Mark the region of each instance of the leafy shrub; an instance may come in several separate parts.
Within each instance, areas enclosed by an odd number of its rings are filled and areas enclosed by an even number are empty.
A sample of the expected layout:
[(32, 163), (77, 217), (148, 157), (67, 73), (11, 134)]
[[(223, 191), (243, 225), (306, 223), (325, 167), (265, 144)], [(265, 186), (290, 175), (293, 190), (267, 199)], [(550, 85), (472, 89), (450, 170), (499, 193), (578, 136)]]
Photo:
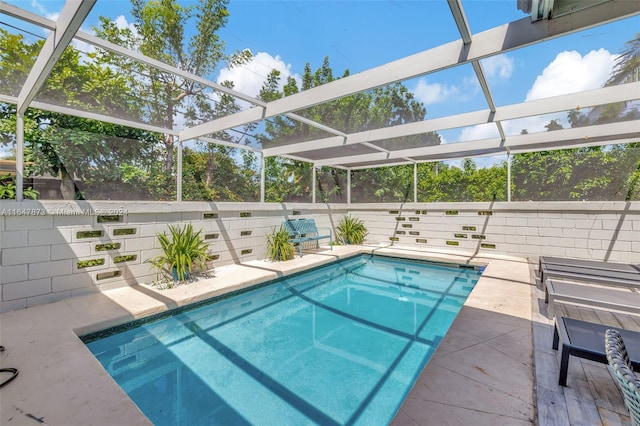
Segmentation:
[(340, 221), (336, 228), (338, 232), (337, 235), (337, 240), (344, 244), (362, 244), (367, 234), (367, 230), (362, 220), (359, 219), (350, 215), (345, 215)]
[(157, 234), (163, 252), (164, 253), (146, 261), (154, 266), (164, 279), (169, 280), (183, 282), (190, 278), (194, 266), (198, 266), (202, 271), (206, 270), (206, 262), (209, 256), (208, 251), (208, 246), (200, 235), (202, 230), (195, 232), (191, 224), (189, 224), (184, 227), (169, 225), (170, 237), (165, 233)]
[(281, 261), (293, 259), (295, 251), (293, 244), (289, 240), (289, 232), (281, 225), (279, 229), (273, 228), (273, 230), (266, 234), (267, 244), (267, 255), (270, 260), (275, 261)]

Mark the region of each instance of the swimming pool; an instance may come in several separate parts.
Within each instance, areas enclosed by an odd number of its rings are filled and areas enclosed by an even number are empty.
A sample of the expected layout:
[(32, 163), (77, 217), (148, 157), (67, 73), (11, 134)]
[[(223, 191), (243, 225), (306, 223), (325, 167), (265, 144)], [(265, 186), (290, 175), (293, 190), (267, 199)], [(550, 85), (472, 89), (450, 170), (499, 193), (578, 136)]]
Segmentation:
[(379, 256), (362, 255), (275, 281), (268, 285), (136, 326), (85, 342), (92, 353), (148, 418), (156, 425), (199, 424), (367, 424), (387, 424), (392, 418), (450, 326), (481, 273), (471, 268), (446, 266)]

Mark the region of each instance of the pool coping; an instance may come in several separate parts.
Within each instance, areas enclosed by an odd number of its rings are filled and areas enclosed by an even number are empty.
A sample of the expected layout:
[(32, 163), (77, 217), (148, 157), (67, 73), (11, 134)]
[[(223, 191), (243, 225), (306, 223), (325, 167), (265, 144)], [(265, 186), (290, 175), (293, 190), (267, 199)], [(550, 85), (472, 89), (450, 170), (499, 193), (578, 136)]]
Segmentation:
[[(124, 418), (127, 424), (150, 424), (148, 420), (102, 368), (78, 336), (87, 334), (256, 285), (334, 261), (365, 253), (481, 266), (486, 265), (485, 271), (460, 312), (491, 306), (491, 295), (486, 293), (486, 287), (504, 286), (504, 283), (530, 281), (527, 260), (502, 256), (476, 256), (459, 252), (444, 253), (398, 247), (366, 246), (339, 246), (307, 254), (291, 261), (274, 263), (255, 261), (217, 268), (214, 277), (166, 290), (158, 290), (146, 284), (115, 289), (6, 313), (0, 315), (0, 343), (7, 349), (0, 353), (0, 367), (5, 368), (11, 367), (20, 369), (19, 377), (0, 391), (0, 424), (122, 424)], [(422, 397), (424, 372), (403, 404), (394, 422), (398, 424), (422, 424), (419, 411), (414, 415), (411, 404)], [(462, 353), (460, 349), (450, 352), (460, 339), (448, 343), (450, 332), (434, 355), (434, 360), (446, 352), (454, 355)], [(533, 413), (533, 382), (525, 387), (531, 389), (531, 412)], [(529, 325), (531, 318), (531, 298), (527, 302)], [(463, 324), (460, 332), (473, 331)], [(457, 319), (452, 330), (456, 329)]]

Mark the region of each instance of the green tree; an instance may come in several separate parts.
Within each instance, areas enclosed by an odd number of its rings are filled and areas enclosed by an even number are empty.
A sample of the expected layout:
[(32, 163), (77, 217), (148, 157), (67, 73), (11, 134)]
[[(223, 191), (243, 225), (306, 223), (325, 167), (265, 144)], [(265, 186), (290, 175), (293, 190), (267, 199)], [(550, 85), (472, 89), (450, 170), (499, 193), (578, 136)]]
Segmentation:
[[(193, 5), (183, 6), (174, 0), (147, 1), (143, 0), (131, 0), (135, 31), (128, 28), (118, 28), (114, 22), (102, 17), (100, 28), (94, 28), (98, 36), (198, 76), (210, 77), (224, 59), (234, 64), (242, 63), (251, 57), (248, 51), (240, 52), (229, 58), (224, 52), (225, 42), (219, 38), (218, 32), (226, 24), (229, 14), (227, 8), (228, 0), (202, 0)], [(178, 75), (165, 72), (122, 57), (107, 51), (99, 50), (97, 54), (103, 62), (107, 63), (121, 75), (127, 76), (129, 89), (137, 98), (145, 100), (143, 115), (145, 121), (173, 130), (178, 119), (184, 119), (187, 124), (195, 124), (237, 111), (237, 107), (229, 108), (228, 97), (217, 103), (213, 101), (208, 87)], [(166, 151), (165, 170), (170, 173), (174, 170), (173, 148), (177, 141), (175, 136), (166, 134), (161, 137)], [(190, 25), (196, 26), (192, 36), (188, 37)], [(229, 138), (223, 134), (215, 137)]]

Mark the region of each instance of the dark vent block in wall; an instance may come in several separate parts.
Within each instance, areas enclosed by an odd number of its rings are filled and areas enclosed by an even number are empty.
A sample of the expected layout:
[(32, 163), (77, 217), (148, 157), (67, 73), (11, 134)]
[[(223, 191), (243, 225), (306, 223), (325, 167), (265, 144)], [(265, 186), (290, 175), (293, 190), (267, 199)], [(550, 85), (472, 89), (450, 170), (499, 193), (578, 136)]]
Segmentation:
[(462, 230), (465, 231), (475, 231), (477, 230), (476, 226), (462, 226)]
[(241, 236), (250, 236), (252, 233), (252, 231), (248, 230), (244, 231), (241, 231)]
[(203, 215), (203, 219), (217, 219), (219, 216), (219, 214), (217, 213), (204, 213)]
[(416, 243), (420, 243), (425, 244), (427, 243), (427, 239), (416, 239)]
[(96, 276), (96, 280), (101, 280), (118, 277), (121, 276), (121, 271), (117, 270), (119, 271), (113, 271), (98, 273)]
[(404, 221), (407, 219), (404, 217), (396, 217), (396, 219), (395, 217), (396, 221)]
[(240, 214), (239, 214), (241, 218), (245, 218), (252, 217), (252, 212), (248, 212), (244, 211), (246, 212), (240, 212)]
[(484, 216), (488, 216), (493, 215), (493, 211), (489, 210), (486, 210), (482, 211), (478, 211), (478, 215)]
[(428, 211), (426, 210), (422, 210), (422, 214), (425, 215), (429, 214), (428, 213)]
[(102, 251), (117, 250), (121, 248), (121, 243), (106, 243), (104, 244), (98, 244), (95, 246), (95, 250), (98, 251)]
[(409, 235), (415, 236), (420, 235), (420, 232), (416, 231), (409, 231)]
[(252, 253), (253, 249), (245, 249), (241, 251), (241, 255), (245, 255), (250, 254)]
[(446, 241), (446, 245), (455, 246), (459, 246), (459, 242), (457, 241)]
[(392, 214), (396, 215), (400, 213), (399, 212), (398, 210), (391, 210), (387, 213)]
[(204, 237), (205, 240), (212, 239), (218, 239), (219, 237), (219, 233), (211, 233), (209, 234), (205, 234)]
[(406, 233), (406, 231), (405, 231), (399, 230), (401, 231), (396, 231), (396, 234), (401, 235), (405, 235)]
[(405, 228), (412, 228), (413, 226), (413, 224), (402, 224), (402, 227)]
[(446, 212), (445, 210), (445, 215), (457, 215), (460, 213), (456, 210), (447, 210)]
[(465, 239), (467, 238), (467, 234), (462, 234), (458, 233), (453, 235), (455, 236), (453, 237), (458, 238), (465, 238)]
[(409, 221), (418, 221), (421, 219), (418, 217), (409, 217)]
[(115, 236), (132, 235), (136, 234), (136, 229), (134, 228), (123, 228), (121, 229), (117, 229), (113, 230), (113, 235)]
[(219, 259), (220, 257), (219, 253), (214, 255), (208, 255), (207, 257), (207, 261), (214, 261)]
[(292, 211), (292, 215), (301, 215), (301, 211), (297, 210), (293, 210), (295, 211)]
[(389, 240), (392, 241), (399, 241), (401, 240), (397, 237), (389, 237)]
[(98, 215), (97, 220), (98, 223), (112, 223), (116, 222), (117, 223), (122, 221), (123, 216), (119, 215)]
[(486, 239), (486, 236), (485, 235), (477, 234), (473, 234), (472, 237), (472, 239)]
[(103, 231), (101, 230), (92, 230), (88, 231), (80, 231), (76, 233), (77, 239), (102, 237), (103, 235)]
[(496, 245), (495, 244), (483, 243), (481, 244), (481, 248), (496, 249)]

